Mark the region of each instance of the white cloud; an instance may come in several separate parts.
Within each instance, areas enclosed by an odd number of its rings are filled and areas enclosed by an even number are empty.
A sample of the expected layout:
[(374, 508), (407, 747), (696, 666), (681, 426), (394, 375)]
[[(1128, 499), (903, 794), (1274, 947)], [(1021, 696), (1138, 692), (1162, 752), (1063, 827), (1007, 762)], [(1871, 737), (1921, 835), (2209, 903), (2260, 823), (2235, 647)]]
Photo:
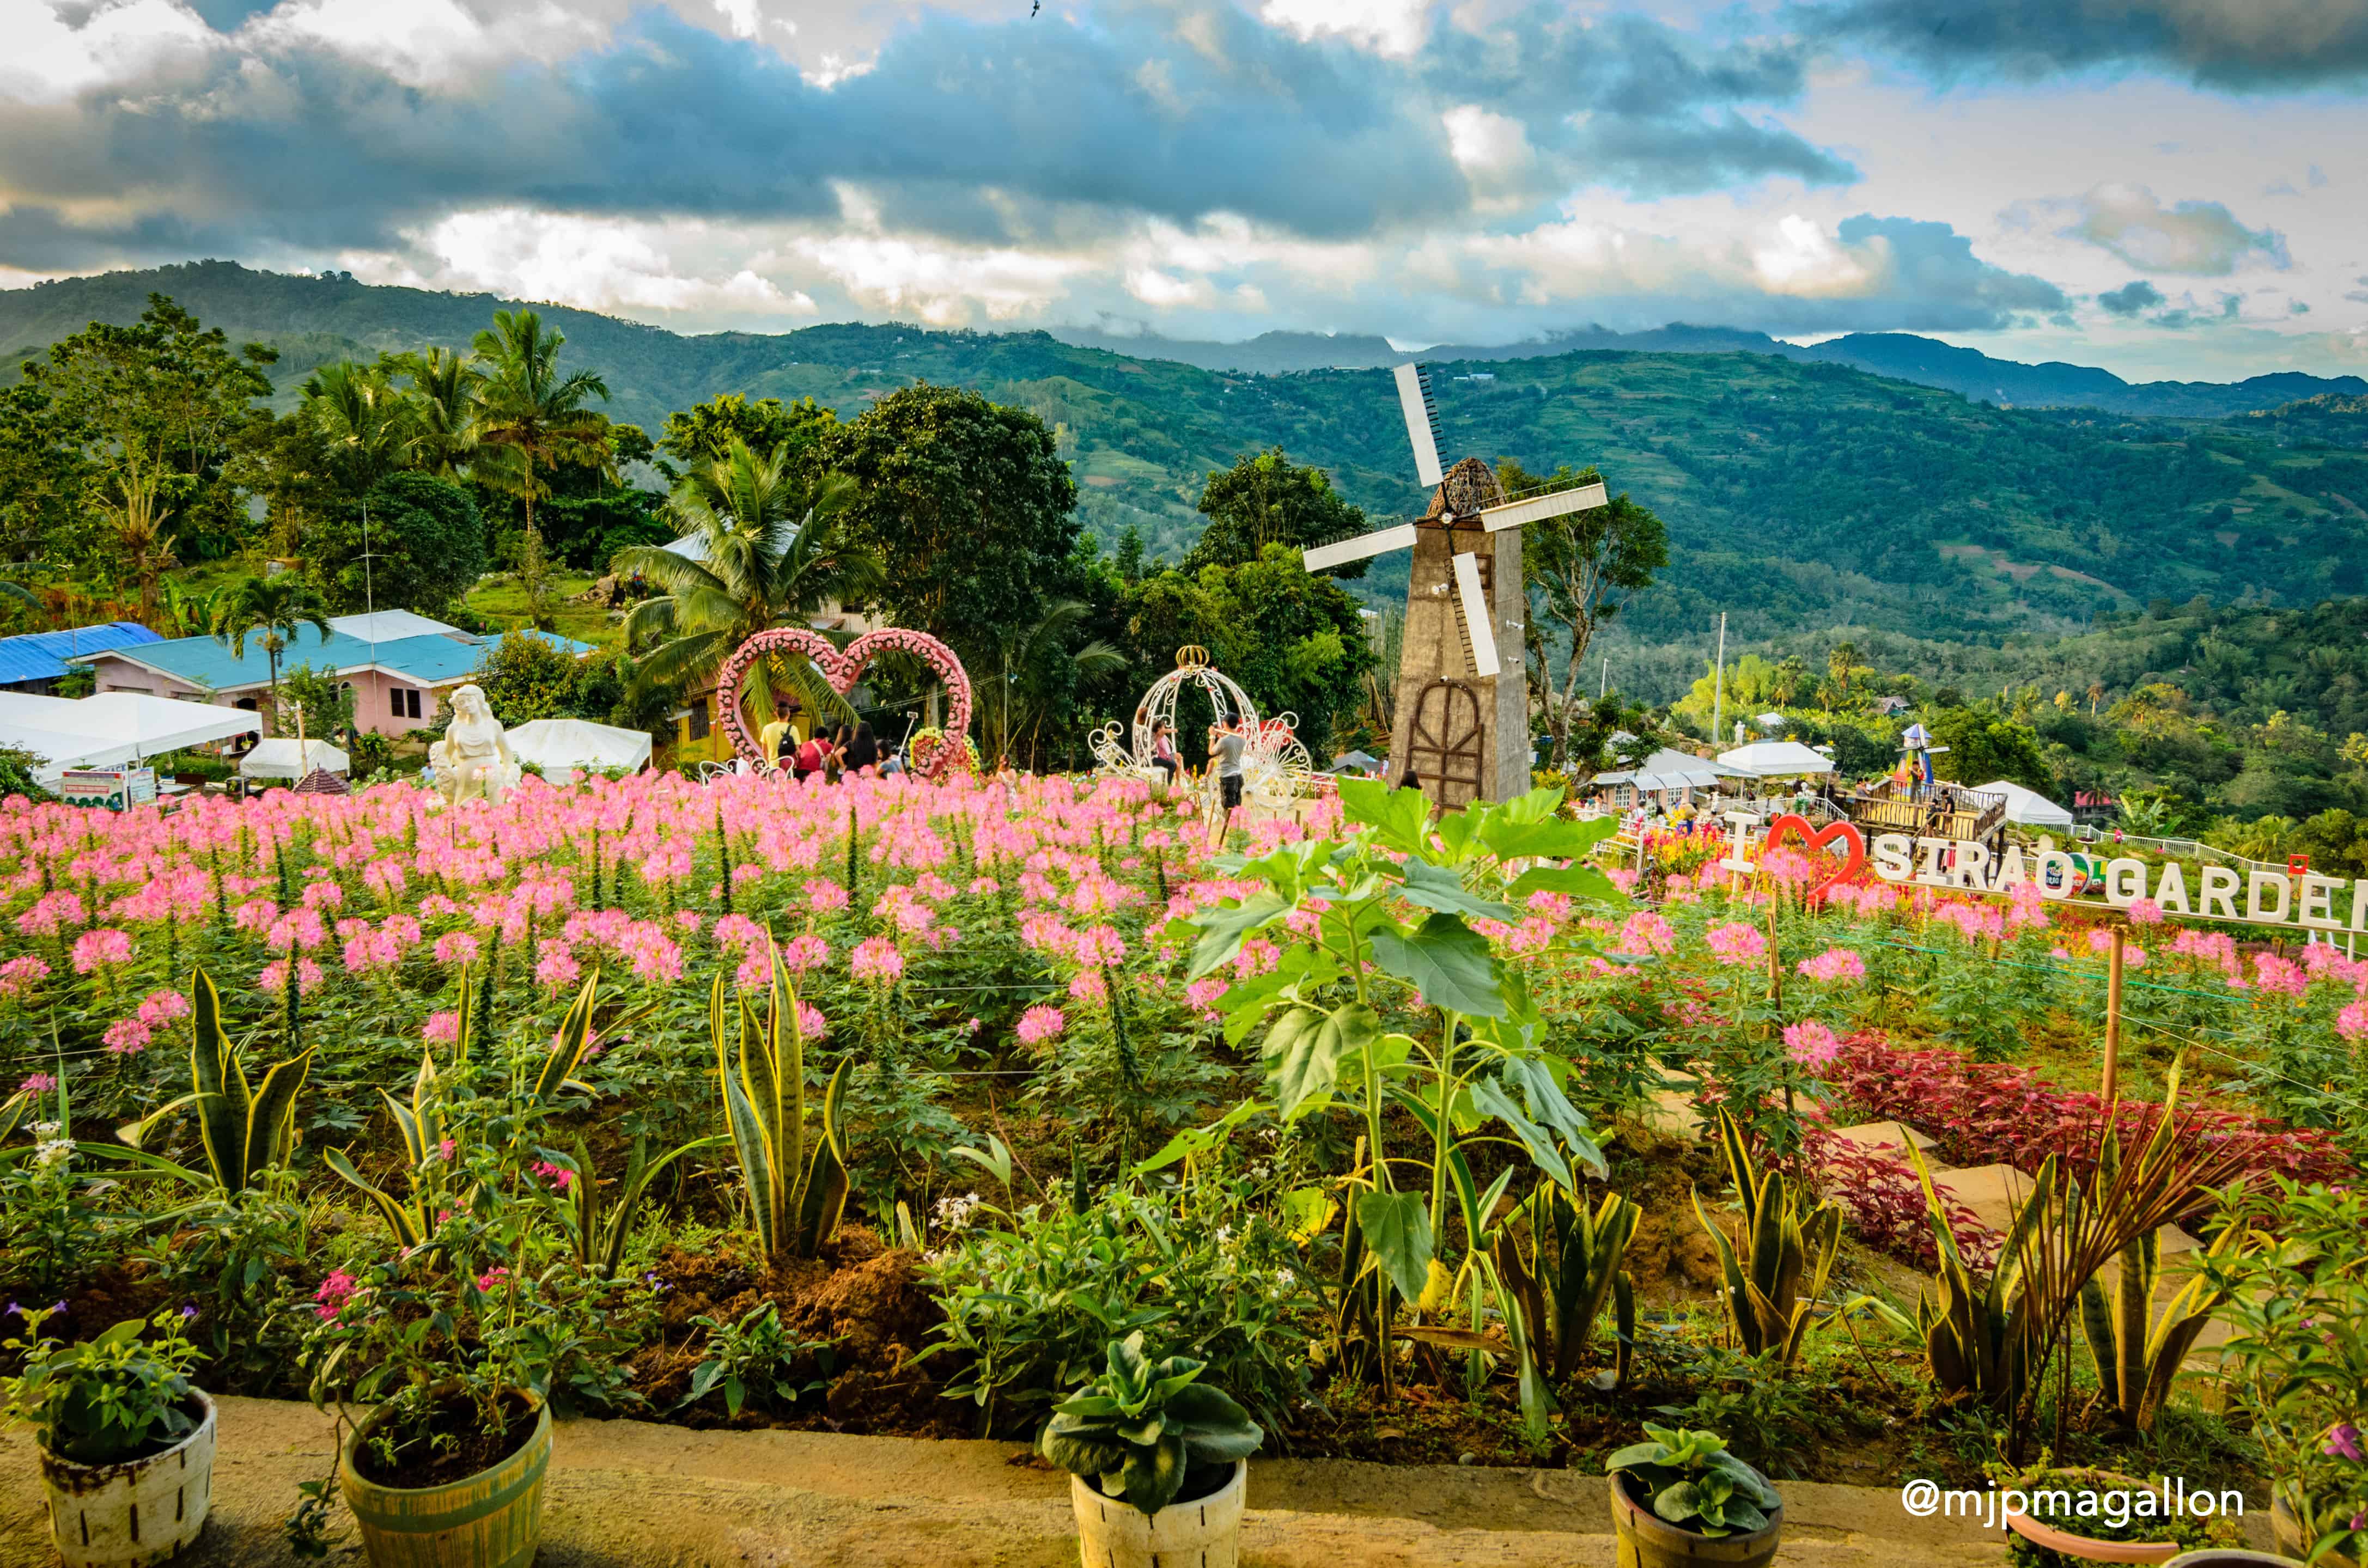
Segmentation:
[(1288, 29), (1303, 39), (1334, 35), (1386, 56), (1408, 57), (1421, 49), (1429, 30), (1429, 0), (1265, 0), (1259, 16), (1269, 24)]
[(412, 238), (416, 255), (404, 263), (369, 255), (347, 257), (344, 266), (367, 279), (446, 288), (482, 289), (517, 297), (629, 315), (716, 317), (777, 324), (819, 313), (811, 294), (780, 287), (749, 265), (734, 266), (732, 258), (745, 255), (750, 234), (698, 223), (637, 224), (503, 207), (453, 214)]

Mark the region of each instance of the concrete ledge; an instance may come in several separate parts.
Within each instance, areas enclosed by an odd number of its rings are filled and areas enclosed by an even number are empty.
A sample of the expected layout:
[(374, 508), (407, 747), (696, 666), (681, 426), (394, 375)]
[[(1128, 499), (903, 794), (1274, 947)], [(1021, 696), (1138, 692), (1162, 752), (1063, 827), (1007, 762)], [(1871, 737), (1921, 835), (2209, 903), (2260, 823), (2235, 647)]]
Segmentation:
[[(775, 1432), (697, 1432), (640, 1421), (575, 1421), (557, 1426), (541, 1568), (1066, 1568), (1078, 1561), (1064, 1476), (1030, 1467), (1017, 1445)], [(1572, 1471), (1392, 1466), (1351, 1461), (1271, 1460), (1253, 1462), (1245, 1568), (1612, 1568), (1614, 1547), (1602, 1478)], [(279, 1529), (302, 1482), (325, 1473), (330, 1455), (329, 1424), (306, 1403), (222, 1399), (215, 1502), (206, 1531), (184, 1562), (194, 1568), (293, 1568)], [(2004, 1545), (1959, 1521), (1908, 1518), (1891, 1490), (1793, 1483), (1785, 1487), (1789, 1521), (1780, 1562), (1845, 1568), (1998, 1563)], [(0, 1437), (0, 1568), (49, 1568), (50, 1555), (31, 1442), (21, 1431)], [(332, 1562), (361, 1562), (340, 1509), (348, 1541)]]

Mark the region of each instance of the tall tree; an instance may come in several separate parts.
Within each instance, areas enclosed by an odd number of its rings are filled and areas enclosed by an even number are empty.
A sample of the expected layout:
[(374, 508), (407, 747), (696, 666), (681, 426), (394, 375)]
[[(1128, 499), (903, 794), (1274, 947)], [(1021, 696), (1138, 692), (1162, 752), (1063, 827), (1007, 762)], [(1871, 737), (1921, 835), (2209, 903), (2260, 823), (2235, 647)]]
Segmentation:
[[(1648, 585), (1668, 562), (1667, 530), (1658, 517), (1622, 493), (1604, 506), (1527, 525), (1522, 528), (1523, 578), (1531, 610), (1522, 634), (1531, 701), (1554, 742), (1549, 766), (1560, 769), (1570, 764), (1569, 735), (1585, 698), (1584, 672), (1588, 646), (1599, 629), (1617, 616), (1628, 596)], [(1593, 470), (1575, 471), (1565, 465), (1542, 478), (1509, 459), (1497, 463), (1498, 480), (1509, 494), (1572, 489), (1600, 477)], [(1554, 667), (1554, 640), (1568, 643), (1558, 681)]]
[[(1258, 560), (1266, 544), (1281, 544), (1298, 551), (1365, 533), (1366, 514), (1341, 497), (1322, 468), (1292, 464), (1281, 447), (1238, 458), (1231, 469), (1209, 472), (1197, 508), (1210, 519), (1201, 539), (1181, 564), (1190, 574), (1206, 565), (1235, 566)], [(1343, 578), (1362, 577), (1368, 562), (1359, 562), (1331, 569), (1330, 574)]]
[[(878, 557), (852, 536), (843, 520), (854, 486), (834, 474), (803, 483), (789, 472), (787, 447), (760, 457), (734, 438), (722, 460), (702, 460), (678, 485), (669, 504), (689, 551), (643, 545), (619, 551), (618, 570), (637, 573), (662, 591), (632, 608), (624, 627), (628, 647), (649, 650), (637, 660), (635, 689), (678, 684), (695, 691), (712, 682), (723, 661), (754, 633), (777, 626), (800, 625), (830, 603), (862, 603), (878, 591), (883, 576)], [(760, 661), (743, 686), (742, 699), (755, 713), (769, 713), (777, 690), (794, 692), (815, 712), (845, 712), (846, 705), (807, 659), (791, 657)]]
[(414, 460), (425, 471), (439, 478), (452, 478), (469, 460), (476, 444), (476, 423), (484, 374), (470, 358), (439, 347), (393, 357), (388, 363), (390, 372), (405, 377), (415, 401), (418, 428), (415, 439)]
[(727, 457), (732, 440), (737, 438), (756, 452), (769, 453), (787, 445), (793, 449), (790, 466), (798, 468), (801, 455), (837, 423), (837, 414), (808, 397), (786, 404), (773, 397), (750, 402), (742, 393), (725, 393), (666, 416), (655, 447), (682, 465)]
[(126, 327), (98, 322), (52, 346), (46, 360), (26, 362), (24, 382), (47, 400), (43, 412), (63, 438), (80, 447), (85, 461), (84, 504), (104, 520), (108, 553), (102, 563), (135, 584), (142, 619), (155, 614), (158, 583), (176, 560), (176, 535), (202, 535), (206, 551), (235, 534), (245, 520), (222, 470), (239, 428), (263, 416), (252, 403), (272, 391), (260, 368), (277, 359), (276, 350), (253, 343), (233, 353), (222, 330), (208, 328), (165, 296), (152, 293), (139, 323)]
[(981, 716), (982, 733), (992, 737), (985, 750), (997, 760), (1034, 765), (1040, 760), (1046, 723), (1067, 706), (1078, 681), (1125, 668), (1126, 655), (1107, 641), (1096, 640), (1072, 646), (1091, 608), (1083, 600), (1063, 599), (1053, 602), (1037, 621), (1006, 633), (1000, 651), (998, 676)]
[(325, 638), (331, 632), (326, 606), (316, 589), (288, 573), (270, 577), (252, 576), (238, 583), (215, 605), (212, 635), (242, 659), (249, 635), (257, 636), (267, 657), (275, 729), (278, 725), (280, 660), (302, 626), (312, 625)]
[(1055, 436), (1034, 414), (992, 403), (975, 392), (921, 383), (892, 393), (825, 437), (820, 456), (858, 485), (847, 519), (854, 536), (874, 550), (890, 569), (878, 599), (894, 623), (931, 633), (948, 642), (974, 670), (995, 667), (1004, 636), (1034, 622), (1074, 575), (1068, 561), (1077, 536), (1076, 485), (1057, 453)]
[(487, 369), (479, 393), (475, 429), (479, 450), (473, 468), (481, 480), (523, 500), (529, 542), (536, 547), (533, 505), (538, 495), (548, 492), (547, 472), (559, 465), (605, 465), (610, 454), (609, 419), (588, 405), (594, 398), (607, 402), (609, 391), (602, 377), (586, 369), (562, 375), (557, 363), (564, 335), (544, 329), (536, 312), (495, 312), (493, 328), (476, 334), (473, 355)]
[(420, 431), (416, 403), (395, 386), (386, 365), (337, 362), (320, 367), (302, 384), (302, 410), (324, 439), (335, 476), (348, 492), (362, 493), (410, 460)]

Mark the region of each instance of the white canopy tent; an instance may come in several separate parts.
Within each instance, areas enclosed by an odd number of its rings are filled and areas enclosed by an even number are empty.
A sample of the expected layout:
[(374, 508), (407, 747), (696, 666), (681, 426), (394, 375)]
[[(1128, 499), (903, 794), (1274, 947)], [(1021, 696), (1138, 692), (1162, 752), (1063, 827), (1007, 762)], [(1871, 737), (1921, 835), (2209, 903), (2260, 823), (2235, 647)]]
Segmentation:
[(2038, 793), (2010, 781), (2001, 779), (1974, 787), (1977, 792), (2005, 797), (2007, 821), (2025, 826), (2069, 829), (2076, 824), (2072, 812)]
[(77, 700), (18, 693), (0, 693), (0, 744), (24, 750), (42, 759), (35, 773), (43, 783), (54, 783), (66, 768), (120, 767), (182, 747), (258, 731), (261, 723), (254, 711), (130, 693), (107, 693)]
[(1723, 781), (1753, 778), (1749, 773), (1670, 748), (1656, 750), (1637, 768), (1597, 774), (1591, 781), (1594, 786), (1631, 785), (1641, 793), (1717, 788)]
[(541, 768), (546, 778), (559, 778), (577, 770), (639, 770), (650, 765), (653, 748), (651, 737), (646, 732), (624, 729), (575, 719), (542, 719), (507, 731), (506, 738), (512, 754), (520, 764), (531, 763)]
[(1717, 761), (1759, 779), (1835, 773), (1833, 761), (1807, 745), (1794, 741), (1767, 741), (1755, 743), (1720, 754)]
[(313, 739), (302, 741), (303, 756), (299, 757), (300, 742), (294, 738), (274, 738), (262, 741), (240, 761), (239, 773), (248, 778), (300, 779), (322, 768), (337, 775), (349, 772), (349, 756), (327, 741)]

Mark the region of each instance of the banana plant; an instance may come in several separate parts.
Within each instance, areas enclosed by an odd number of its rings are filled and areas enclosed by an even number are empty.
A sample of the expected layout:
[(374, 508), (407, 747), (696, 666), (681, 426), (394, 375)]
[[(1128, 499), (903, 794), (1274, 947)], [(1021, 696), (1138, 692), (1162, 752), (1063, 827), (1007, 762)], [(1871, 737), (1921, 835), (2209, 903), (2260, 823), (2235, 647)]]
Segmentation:
[[(86, 1152), (118, 1158), (225, 1195), (239, 1193), (256, 1184), (266, 1170), (287, 1164), (295, 1142), (294, 1117), (300, 1094), (314, 1053), (311, 1049), (268, 1067), (259, 1083), (250, 1084), (225, 1027), (219, 993), (210, 977), (200, 969), (192, 972), (190, 990), (192, 1008), (191, 1092), (170, 1102), (140, 1121), (118, 1130), (120, 1144), (81, 1144)], [(140, 1145), (156, 1125), (185, 1109), (195, 1110), (210, 1169), (205, 1175), (145, 1151)]]
[(738, 1155), (755, 1228), (769, 1257), (812, 1257), (837, 1229), (850, 1188), (838, 1119), (848, 1061), (833, 1073), (823, 1100), (818, 1128), (809, 1149), (803, 1044), (795, 990), (770, 937), (771, 976), (766, 1009), (761, 1015), (744, 995), (734, 1001), (720, 972), (711, 991), (710, 1021), (728, 1132)]
[(724, 1135), (718, 1134), (689, 1141), (651, 1162), (646, 1156), (646, 1140), (637, 1136), (632, 1146), (626, 1171), (611, 1199), (604, 1203), (591, 1157), (581, 1138), (574, 1143), (573, 1178), (562, 1208), (564, 1223), (578, 1262), (602, 1278), (611, 1278), (620, 1265), (641, 1205), (653, 1180), (676, 1161), (693, 1152), (725, 1142)]
[(1743, 1257), (1704, 1210), (1698, 1192), (1692, 1199), (1698, 1220), (1717, 1248), (1723, 1278), (1722, 1298), (1740, 1346), (1750, 1356), (1775, 1351), (1780, 1369), (1790, 1367), (1813, 1320), (1814, 1304), (1824, 1293), (1840, 1240), (1843, 1216), (1839, 1205), (1829, 1199), (1808, 1210), (1778, 1169), (1758, 1172), (1738, 1120), (1723, 1107), (1719, 1112), (1720, 1143), (1741, 1210)]

